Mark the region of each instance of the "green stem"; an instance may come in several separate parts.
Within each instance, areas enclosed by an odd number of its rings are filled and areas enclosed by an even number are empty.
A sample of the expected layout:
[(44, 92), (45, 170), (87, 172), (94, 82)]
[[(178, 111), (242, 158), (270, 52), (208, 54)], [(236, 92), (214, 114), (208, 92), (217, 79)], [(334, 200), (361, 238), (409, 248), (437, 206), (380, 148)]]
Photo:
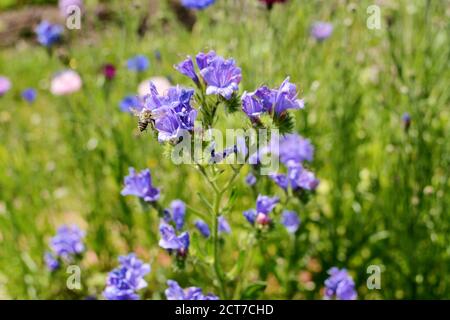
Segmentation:
[(220, 267), (220, 263), (218, 253), (219, 238), (218, 235), (218, 218), (220, 215), (220, 204), (223, 193), (224, 192), (219, 191), (215, 192), (213, 207), (213, 257), (214, 257), (213, 261), (214, 269), (219, 285), (220, 292), (223, 299), (227, 299), (224, 282), (223, 273)]

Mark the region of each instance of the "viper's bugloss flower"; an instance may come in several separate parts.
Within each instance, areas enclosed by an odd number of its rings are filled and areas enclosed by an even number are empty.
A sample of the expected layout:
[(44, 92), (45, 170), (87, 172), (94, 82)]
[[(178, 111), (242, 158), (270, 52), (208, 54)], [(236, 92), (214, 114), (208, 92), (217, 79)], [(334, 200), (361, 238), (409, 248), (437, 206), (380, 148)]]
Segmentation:
[(279, 202), (279, 198), (275, 196), (276, 197), (271, 197), (263, 195), (259, 194), (261, 195), (258, 195), (256, 203), (256, 207), (257, 213), (261, 213), (268, 214), (272, 211)]
[(215, 0), (181, 0), (181, 4), (185, 7), (191, 9), (195, 9), (199, 10), (204, 9), (209, 6), (213, 4), (214, 4)]
[(287, 134), (280, 139), (279, 148), (279, 159), (283, 164), (288, 165), (290, 162), (301, 163), (305, 161), (312, 161), (314, 153), (314, 148), (310, 141), (311, 140), (306, 139), (295, 133), (291, 134)]
[(319, 41), (322, 41), (330, 37), (333, 31), (333, 25), (330, 23), (319, 21), (312, 24), (310, 33), (312, 37)]
[(187, 253), (189, 247), (190, 241), (189, 233), (184, 232), (178, 236), (172, 226), (163, 221), (161, 221), (159, 228), (161, 238), (159, 242), (159, 246), (165, 249), (170, 251), (175, 250), (179, 256), (185, 256)]
[(102, 66), (102, 73), (106, 79), (110, 81), (114, 79), (116, 75), (116, 68), (114, 65), (109, 63)]
[(127, 96), (126, 96), (120, 101), (119, 106), (121, 111), (126, 112), (130, 112), (130, 114), (134, 110), (139, 113), (142, 109), (142, 106), (138, 96), (134, 95), (129, 95)]
[(227, 220), (223, 216), (219, 216), (218, 219), (218, 230), (219, 234), (222, 233), (227, 233), (227, 234), (231, 233), (231, 228)]
[(71, 262), (75, 256), (80, 255), (85, 249), (84, 245), (83, 240), (85, 233), (75, 225), (70, 226), (64, 225), (58, 228), (56, 235), (50, 240), (50, 246), (54, 259), (60, 258), (66, 262)]
[(155, 188), (152, 184), (152, 180), (151, 173), (149, 169), (145, 169), (138, 173), (136, 173), (135, 169), (130, 167), (129, 170), (129, 175), (125, 177), (124, 183), (125, 185), (121, 192), (122, 196), (132, 195), (140, 198), (147, 202), (154, 202), (158, 200), (160, 196), (160, 188)]
[(31, 104), (32, 103), (36, 100), (37, 94), (36, 90), (33, 88), (28, 88), (24, 90), (23, 90), (21, 94), (22, 98), (26, 101)]
[(176, 70), (177, 70), (182, 74), (190, 78), (197, 84), (199, 83), (199, 80), (195, 70), (194, 64), (192, 58), (193, 57), (188, 56), (185, 60), (174, 66)]
[(52, 78), (51, 83), (50, 90), (52, 94), (57, 96), (64, 95), (68, 95), (79, 91), (82, 85), (82, 81), (78, 73), (72, 70), (65, 70), (58, 73)]
[(301, 221), (296, 212), (292, 211), (284, 210), (282, 213), (282, 217), (281, 222), (286, 228), (289, 233), (294, 233), (298, 230)]
[(357, 297), (357, 293), (355, 289), (355, 284), (352, 278), (348, 273), (346, 269), (340, 269), (336, 267), (332, 267), (327, 273), (331, 276), (325, 280), (325, 299), (331, 299), (335, 298), (339, 300), (355, 300)]
[(242, 102), (242, 109), (253, 122), (262, 114), (267, 113), (274, 113), (279, 116), (289, 109), (304, 109), (304, 101), (301, 99), (297, 99), (298, 94), (296, 86), (289, 82), (290, 77), (287, 77), (280, 86), (278, 89), (271, 89), (265, 86), (260, 87), (256, 91), (249, 93), (244, 93), (241, 98)]
[(58, 260), (54, 255), (54, 254), (50, 252), (46, 252), (44, 255), (44, 260), (47, 266), (47, 267), (50, 271), (54, 271), (58, 269), (60, 266), (60, 264)]
[(244, 216), (249, 223), (253, 225), (256, 224), (261, 226), (265, 226), (270, 224), (271, 220), (269, 214), (275, 207), (279, 201), (279, 197), (271, 197), (259, 194), (257, 198), (256, 203), (256, 209), (250, 209), (243, 212)]
[(257, 180), (257, 179), (253, 173), (250, 173), (246, 176), (245, 180), (246, 184), (250, 186), (252, 186), (256, 184)]
[(289, 182), (288, 177), (284, 174), (273, 173), (269, 174), (269, 176), (278, 186), (285, 190), (287, 190), (289, 186)]
[(170, 205), (170, 209), (163, 210), (165, 214), (164, 221), (168, 223), (171, 221), (173, 221), (177, 230), (181, 230), (183, 227), (185, 222), (186, 204), (181, 200), (173, 200)]
[(109, 300), (135, 300), (139, 299), (137, 291), (147, 286), (147, 283), (143, 277), (151, 271), (150, 265), (144, 263), (132, 253), (128, 255), (119, 257), (120, 266), (109, 273), (107, 279), (106, 287), (102, 295)]
[(216, 57), (207, 62), (207, 66), (199, 71), (207, 85), (206, 92), (207, 95), (217, 94), (228, 100), (232, 97), (233, 92), (238, 90), (238, 86), (241, 80), (241, 69), (236, 66), (234, 59), (225, 59), (217, 55)]
[(63, 17), (67, 17), (73, 14), (73, 11), (69, 10), (71, 9), (71, 7), (75, 6), (79, 8), (81, 12), (82, 12), (84, 8), (83, 4), (83, 0), (59, 0), (58, 5), (60, 12), (60, 13)]
[(167, 283), (168, 287), (165, 291), (166, 298), (169, 300), (218, 300), (218, 297), (210, 293), (204, 295), (201, 288), (195, 287), (190, 287), (185, 289), (181, 288), (177, 282), (173, 280), (168, 280)]
[(49, 22), (44, 20), (39, 24), (35, 30), (37, 37), (38, 42), (42, 45), (46, 47), (50, 47), (61, 39), (62, 31), (63, 33), (63, 28), (61, 25), (49, 23)]
[(200, 70), (204, 69), (209, 66), (212, 61), (217, 57), (217, 54), (213, 51), (211, 51), (207, 53), (201, 52), (196, 55), (196, 62), (199, 69)]
[(144, 97), (144, 101), (143, 108), (147, 109), (151, 111), (155, 120), (155, 128), (158, 132), (158, 140), (162, 142), (176, 140), (180, 135), (182, 130), (193, 130), (195, 120), (197, 116), (197, 111), (191, 106), (190, 102), (195, 90), (178, 87), (171, 87), (166, 93), (166, 95), (159, 95), (155, 87), (151, 82), (150, 87), (150, 94)]
[(275, 113), (279, 115), (285, 111), (291, 109), (304, 109), (304, 101), (301, 99), (297, 99), (298, 95), (296, 85), (289, 82), (289, 77), (287, 77), (280, 86), (278, 90), (272, 90), (272, 102)]
[(241, 98), (242, 102), (242, 109), (252, 121), (259, 119), (260, 115), (268, 111), (263, 105), (259, 98), (258, 93), (258, 89), (256, 92), (250, 93), (244, 92)]
[(1, 76), (0, 77), (0, 97), (2, 96), (9, 91), (11, 87), (11, 83), (9, 79), (7, 77)]
[(256, 219), (257, 213), (255, 209), (251, 209), (244, 211), (243, 214), (246, 219), (249, 223), (253, 225), (254, 224)]
[(130, 71), (141, 72), (142, 72), (148, 69), (150, 63), (147, 57), (143, 55), (137, 55), (127, 60), (127, 66)]
[(299, 164), (295, 164), (288, 167), (288, 176), (292, 189), (297, 190), (295, 189), (315, 190), (320, 182), (311, 171), (309, 171)]
[(195, 226), (202, 235), (203, 236), (206, 238), (209, 238), (211, 233), (210, 234), (210, 229), (207, 223), (200, 219), (199, 219), (195, 221)]

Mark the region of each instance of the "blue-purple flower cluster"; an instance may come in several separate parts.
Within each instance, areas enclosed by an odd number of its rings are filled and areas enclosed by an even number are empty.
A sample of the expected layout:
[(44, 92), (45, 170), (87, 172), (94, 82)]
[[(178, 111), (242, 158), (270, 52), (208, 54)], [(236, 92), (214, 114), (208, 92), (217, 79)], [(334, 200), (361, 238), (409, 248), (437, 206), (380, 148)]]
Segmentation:
[(130, 71), (138, 72), (142, 72), (148, 69), (150, 63), (147, 57), (143, 55), (136, 55), (128, 60), (127, 62), (127, 66)]
[(144, 263), (139, 259), (138, 259), (134, 253), (119, 257), (120, 266), (109, 273), (107, 279), (106, 287), (103, 293), (104, 297), (109, 300), (138, 300), (139, 298), (137, 291), (147, 286), (147, 283), (143, 277), (151, 271), (150, 265)]
[(144, 97), (144, 100), (142, 110), (146, 110), (151, 111), (154, 123), (154, 127), (158, 133), (158, 140), (161, 142), (178, 142), (178, 138), (183, 135), (183, 130), (191, 131), (194, 129), (194, 125), (197, 115), (197, 110), (191, 106), (191, 100), (194, 93), (194, 89), (186, 89), (179, 86), (175, 87), (171, 87), (165, 95), (161, 95), (160, 96), (152, 82), (150, 85), (150, 94)]
[(355, 289), (355, 284), (352, 278), (348, 273), (346, 269), (340, 269), (336, 267), (332, 267), (328, 272), (329, 276), (325, 281), (325, 294), (324, 292), (325, 299), (331, 299), (335, 298), (339, 300), (355, 300), (357, 297), (357, 293)]
[(38, 42), (42, 45), (46, 47), (50, 47), (60, 40), (63, 31), (63, 27), (62, 26), (57, 24), (53, 24), (49, 22), (44, 20), (39, 24), (35, 30), (37, 37)]
[(319, 181), (312, 172), (306, 169), (303, 164), (306, 161), (312, 161), (314, 152), (314, 148), (308, 139), (305, 139), (297, 134), (289, 134), (281, 138), (278, 151), (278, 155), (281, 163), (286, 167), (287, 173), (272, 173), (269, 176), (278, 186), (287, 191), (290, 185), (293, 191), (306, 190), (312, 191), (317, 188)]
[(125, 177), (125, 186), (121, 192), (121, 195), (124, 196), (131, 195), (136, 196), (142, 199), (146, 202), (154, 202), (158, 200), (160, 196), (160, 189), (153, 186), (152, 181), (151, 173), (149, 169), (146, 169), (138, 173), (137, 174), (134, 168), (129, 168), (129, 175)]
[(199, 72), (197, 73), (193, 62), (192, 57), (188, 56), (185, 60), (174, 67), (184, 75), (192, 79), (197, 85), (201, 84), (200, 78), (202, 79), (206, 85), (206, 95), (218, 95), (229, 101), (235, 91), (236, 92), (241, 81), (241, 69), (237, 67), (234, 59), (225, 59), (222, 57), (217, 55), (213, 50), (208, 53), (198, 53), (195, 59)]
[(166, 298), (169, 300), (220, 300), (216, 295), (209, 293), (205, 295), (201, 288), (195, 287), (190, 287), (185, 289), (181, 288), (177, 282), (173, 280), (168, 280), (167, 283), (168, 287), (165, 291)]
[(64, 225), (58, 228), (57, 233), (50, 241), (50, 246), (51, 252), (45, 252), (44, 259), (49, 270), (53, 271), (59, 268), (61, 262), (69, 263), (73, 261), (76, 257), (80, 255), (84, 252), (85, 248), (83, 240), (85, 233), (75, 225), (69, 226)]
[(278, 89), (271, 89), (266, 86), (262, 86), (255, 91), (249, 93), (245, 92), (242, 96), (242, 110), (245, 112), (252, 122), (258, 122), (261, 115), (266, 114), (275, 115), (279, 117), (288, 110), (293, 109), (304, 109), (304, 101), (301, 99), (297, 99), (298, 95), (296, 86), (289, 82), (289, 76), (283, 82)]
[(269, 215), (275, 207), (279, 202), (279, 197), (271, 197), (259, 194), (257, 198), (256, 203), (256, 210), (255, 208), (244, 211), (243, 215), (251, 225), (255, 225), (259, 227), (264, 227), (269, 225), (272, 220)]

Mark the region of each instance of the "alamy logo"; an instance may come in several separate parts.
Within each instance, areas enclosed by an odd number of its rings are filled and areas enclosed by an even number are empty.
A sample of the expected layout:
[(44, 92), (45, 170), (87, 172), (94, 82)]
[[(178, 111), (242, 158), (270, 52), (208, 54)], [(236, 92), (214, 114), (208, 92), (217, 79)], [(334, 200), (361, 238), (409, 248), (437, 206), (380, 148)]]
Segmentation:
[(66, 8), (66, 27), (70, 30), (80, 30), (81, 28), (81, 17), (82, 13), (81, 12), (81, 8), (75, 5), (71, 5)]
[(79, 266), (75, 265), (69, 265), (66, 270), (66, 273), (71, 275), (67, 278), (66, 285), (69, 290), (80, 290), (81, 288), (81, 270)]
[(367, 274), (371, 274), (368, 278), (366, 283), (369, 290), (374, 290), (374, 289), (378, 290), (381, 289), (381, 267), (377, 265), (370, 265), (367, 269)]
[(366, 23), (368, 29), (373, 30), (380, 30), (381, 28), (381, 10), (379, 6), (375, 5), (372, 5), (367, 8), (367, 13), (369, 16)]

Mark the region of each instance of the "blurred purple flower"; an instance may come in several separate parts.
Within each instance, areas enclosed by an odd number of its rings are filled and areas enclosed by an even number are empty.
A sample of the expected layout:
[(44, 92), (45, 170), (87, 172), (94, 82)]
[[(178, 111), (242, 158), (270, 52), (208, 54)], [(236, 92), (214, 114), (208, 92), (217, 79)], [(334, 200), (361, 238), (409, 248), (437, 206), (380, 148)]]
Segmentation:
[(315, 176), (312, 172), (305, 169), (299, 164), (295, 164), (288, 168), (288, 177), (291, 184), (292, 189), (297, 190), (295, 189), (315, 190), (320, 182)]
[(51, 252), (46, 252), (44, 256), (44, 259), (48, 269), (51, 271), (54, 271), (58, 269), (60, 265), (59, 261), (57, 259)]
[(130, 71), (141, 72), (146, 71), (144, 70), (148, 69), (150, 63), (147, 57), (143, 55), (137, 55), (127, 60), (127, 66)]
[(33, 88), (28, 88), (24, 90), (23, 90), (21, 95), (24, 100), (31, 104), (32, 103), (36, 100), (37, 94), (36, 90)]
[(276, 197), (271, 197), (259, 194), (257, 198), (256, 205), (256, 209), (257, 213), (261, 213), (268, 214), (273, 210), (278, 203), (280, 198)]
[(311, 27), (311, 36), (315, 38), (316, 40), (321, 41), (322, 41), (330, 37), (333, 31), (333, 25), (330, 23), (318, 21), (318, 22), (313, 23)]
[(121, 111), (130, 113), (134, 110), (139, 113), (142, 109), (142, 106), (138, 96), (134, 95), (129, 95), (124, 97), (121, 101), (119, 105)]
[(246, 175), (245, 181), (247, 185), (252, 186), (256, 184), (257, 180), (257, 179), (254, 174), (250, 172), (247, 176)]
[(327, 273), (331, 276), (325, 280), (325, 299), (333, 299), (334, 297), (339, 300), (355, 300), (357, 297), (357, 293), (355, 289), (355, 284), (352, 278), (348, 273), (346, 269), (339, 269), (336, 267), (332, 267)]
[(187, 8), (191, 9), (195, 9), (199, 10), (204, 9), (209, 6), (213, 4), (214, 4), (215, 0), (181, 0), (182, 5)]
[(207, 85), (206, 93), (207, 95), (216, 94), (221, 96), (228, 100), (230, 99), (234, 91), (238, 91), (238, 86), (241, 80), (241, 69), (235, 66), (235, 60), (231, 59), (226, 60), (221, 57), (217, 56), (216, 57), (207, 62), (207, 66), (199, 71)]
[(244, 217), (246, 218), (249, 223), (253, 225), (254, 224), (256, 219), (257, 213), (255, 209), (250, 209), (243, 212)]
[(288, 178), (285, 174), (281, 174), (273, 173), (268, 175), (270, 176), (269, 177), (280, 187), (285, 190), (287, 190), (289, 186), (289, 182)]
[(218, 300), (218, 297), (210, 293), (204, 295), (201, 288), (195, 287), (190, 287), (185, 289), (181, 288), (177, 282), (173, 280), (168, 280), (167, 283), (168, 287), (165, 291), (166, 298), (169, 300)]
[(135, 292), (147, 286), (147, 283), (143, 277), (151, 271), (150, 265), (144, 263), (135, 256), (136, 255), (132, 253), (128, 255), (119, 257), (120, 266), (108, 274), (106, 287), (103, 293), (104, 297), (109, 300), (136, 300), (140, 298)]
[(300, 219), (297, 214), (296, 212), (292, 211), (284, 210), (282, 213), (282, 218), (281, 222), (286, 228), (289, 233), (295, 233), (298, 229), (300, 225)]
[(205, 238), (209, 238), (210, 236), (210, 229), (207, 223), (200, 219), (199, 219), (195, 221), (195, 226), (199, 231)]
[(403, 124), (405, 131), (409, 131), (408, 130), (411, 124), (411, 117), (409, 113), (407, 112), (405, 112), (402, 116), (402, 117)]
[(1, 76), (0, 77), (0, 97), (4, 95), (5, 93), (9, 91), (11, 87), (11, 83), (9, 79), (7, 77)]
[(227, 233), (227, 234), (231, 233), (231, 228), (227, 220), (223, 216), (219, 216), (218, 219), (218, 230), (219, 234), (223, 233)]
[(295, 133), (291, 134), (288, 134), (281, 138), (279, 146), (279, 157), (281, 162), (288, 166), (291, 161), (296, 163), (300, 163), (304, 161), (312, 161), (314, 153), (314, 148), (310, 141), (306, 139)]
[(49, 47), (50, 47), (55, 43), (61, 39), (61, 36), (63, 31), (63, 27), (60, 25), (56, 24), (52, 24), (47, 21), (44, 20), (39, 24), (35, 30), (37, 37), (38, 42), (44, 46)]
[(85, 249), (85, 247), (83, 243), (83, 239), (85, 235), (84, 231), (80, 230), (76, 225), (69, 226), (63, 225), (57, 229), (57, 234), (50, 240), (50, 247), (55, 257), (59, 257), (65, 261), (70, 262), (77, 255), (81, 254)]
[(121, 192), (122, 196), (132, 195), (141, 198), (147, 202), (154, 202), (158, 200), (160, 196), (160, 189), (153, 187), (151, 173), (149, 169), (145, 169), (139, 173), (136, 173), (135, 169), (130, 167), (129, 170), (129, 175), (125, 177), (125, 186)]

